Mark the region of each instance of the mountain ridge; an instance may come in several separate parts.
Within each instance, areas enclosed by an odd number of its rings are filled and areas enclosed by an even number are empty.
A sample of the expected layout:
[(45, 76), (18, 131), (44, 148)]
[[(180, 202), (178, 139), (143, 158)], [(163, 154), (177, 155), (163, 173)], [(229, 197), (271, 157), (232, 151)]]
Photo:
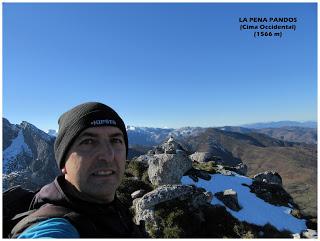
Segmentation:
[[(254, 132), (250, 129), (241, 127), (233, 127), (211, 128), (198, 128), (188, 127), (178, 130), (173, 129), (149, 128), (132, 128), (128, 133), (130, 146), (129, 149), (129, 159), (142, 155), (156, 145), (173, 136), (182, 143), (190, 153), (198, 152), (201, 153), (207, 153), (212, 156), (216, 162), (225, 165), (237, 165), (243, 162), (247, 167), (248, 175), (269, 170), (277, 170), (285, 179), (284, 184), (290, 193), (296, 199), (302, 210), (312, 215), (316, 215), (316, 172), (317, 168), (316, 163), (316, 145), (276, 139), (269, 136), (263, 133)], [(24, 184), (24, 180), (30, 177), (33, 181), (37, 177), (41, 176), (41, 170), (45, 173), (53, 170), (45, 170), (45, 166), (55, 167), (56, 163), (54, 159), (53, 148), (54, 137), (51, 137), (31, 124), (23, 122), (19, 125), (10, 124), (9, 120), (3, 119), (3, 133), (4, 173), (4, 188), (9, 187), (10, 183), (19, 184)], [(16, 138), (21, 139), (18, 146), (20, 151), (16, 156), (12, 154), (11, 159), (7, 161), (7, 156), (8, 148)], [(10, 172), (14, 173), (18, 167), (15, 163), (19, 163), (23, 178), (18, 178), (19, 175), (8, 173)], [(41, 182), (34, 181), (32, 185), (38, 185), (38, 187), (50, 180), (42, 177)], [(133, 131), (140, 131), (137, 132), (140, 139), (136, 142)], [(149, 139), (146, 146), (142, 141), (147, 135)], [(311, 200), (306, 200), (306, 193)], [(47, 175), (52, 179), (54, 175)], [(55, 174), (59, 172), (56, 167)]]

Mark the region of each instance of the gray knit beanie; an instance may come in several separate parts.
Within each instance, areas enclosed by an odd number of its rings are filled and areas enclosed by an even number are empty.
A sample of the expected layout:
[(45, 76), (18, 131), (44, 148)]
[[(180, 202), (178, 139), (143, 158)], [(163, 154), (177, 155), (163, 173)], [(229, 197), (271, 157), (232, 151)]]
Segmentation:
[(61, 115), (58, 121), (59, 129), (57, 137), (54, 144), (54, 151), (56, 160), (59, 168), (61, 169), (65, 163), (66, 155), (69, 149), (76, 138), (83, 130), (90, 127), (111, 126), (117, 127), (121, 130), (123, 134), (126, 147), (126, 155), (128, 155), (128, 139), (125, 125), (123, 121), (117, 113), (113, 109), (108, 106), (101, 103), (95, 102), (88, 102), (79, 105), (75, 107)]

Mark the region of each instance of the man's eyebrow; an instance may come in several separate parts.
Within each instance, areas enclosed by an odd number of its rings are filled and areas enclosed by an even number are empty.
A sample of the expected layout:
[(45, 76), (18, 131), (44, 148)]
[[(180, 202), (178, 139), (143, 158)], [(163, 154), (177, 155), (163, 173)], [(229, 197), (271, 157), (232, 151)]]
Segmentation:
[[(85, 132), (81, 134), (80, 133), (79, 138), (88, 137), (97, 137), (100, 135), (93, 133), (89, 132)], [(116, 132), (118, 133), (114, 133), (110, 135), (111, 138), (118, 137), (123, 137), (124, 139), (124, 136), (122, 132)]]
[(110, 137), (123, 137), (124, 139), (124, 137), (123, 133), (119, 132), (113, 134), (111, 134)]
[(80, 133), (79, 138), (86, 137), (97, 137), (98, 135), (97, 134), (88, 132), (85, 132), (81, 134)]

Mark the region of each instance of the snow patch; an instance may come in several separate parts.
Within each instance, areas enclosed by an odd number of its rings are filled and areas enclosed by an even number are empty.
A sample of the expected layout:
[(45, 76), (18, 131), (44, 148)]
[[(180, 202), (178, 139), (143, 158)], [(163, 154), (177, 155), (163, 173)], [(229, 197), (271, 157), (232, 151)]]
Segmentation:
[(6, 173), (7, 171), (7, 165), (10, 161), (15, 160), (17, 156), (23, 153), (27, 154), (28, 156), (32, 157), (32, 152), (28, 145), (26, 144), (24, 140), (23, 131), (21, 130), (19, 130), (18, 136), (14, 139), (13, 140), (10, 146), (6, 148), (3, 152), (3, 172)]
[[(290, 213), (291, 209), (287, 207), (272, 205), (259, 198), (253, 193), (251, 193), (249, 188), (241, 184), (252, 185), (252, 179), (237, 174), (234, 176), (227, 176), (219, 174), (213, 174), (210, 181), (206, 181), (200, 178), (198, 182), (195, 182), (185, 175), (181, 180), (183, 184), (193, 184), (199, 187), (205, 188), (208, 191), (210, 191), (214, 194), (231, 188), (237, 192), (239, 204), (243, 208), (237, 212), (226, 207), (227, 211), (240, 221), (244, 221), (261, 226), (263, 226), (269, 223), (281, 231), (286, 229), (294, 233), (299, 233), (302, 231), (307, 229), (305, 220), (294, 218)], [(225, 206), (223, 203), (216, 198), (213, 198), (211, 204), (215, 205), (217, 204)]]
[(132, 131), (136, 130), (136, 127), (132, 126), (127, 126), (127, 130), (131, 130)]
[(46, 135), (47, 134), (52, 137), (57, 137), (58, 132), (57, 131), (53, 129), (50, 129), (46, 131)]

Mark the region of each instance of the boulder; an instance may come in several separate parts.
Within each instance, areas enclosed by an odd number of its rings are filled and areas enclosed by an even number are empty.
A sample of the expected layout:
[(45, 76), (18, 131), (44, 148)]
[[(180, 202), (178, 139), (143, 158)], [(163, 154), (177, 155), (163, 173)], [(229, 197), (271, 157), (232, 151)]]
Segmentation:
[(246, 175), (247, 173), (247, 166), (245, 164), (241, 163), (237, 164), (239, 165), (236, 165), (234, 169), (235, 169), (234, 171), (239, 174), (242, 175)]
[(190, 203), (192, 207), (196, 209), (203, 205), (210, 203), (212, 203), (211, 202), (213, 198), (213, 194), (210, 192), (198, 192), (193, 195)]
[(148, 208), (153, 207), (158, 204), (164, 202), (177, 198), (184, 198), (189, 196), (193, 193), (194, 187), (186, 185), (163, 185), (146, 194), (141, 198), (137, 204), (141, 209), (145, 209)]
[(141, 190), (138, 190), (134, 192), (131, 194), (131, 198), (134, 199), (142, 197), (146, 192), (144, 189), (139, 189)]
[(270, 184), (266, 182), (257, 181), (253, 179), (253, 180), (252, 184), (247, 186), (250, 188), (250, 192), (254, 193), (257, 195), (256, 196), (273, 205), (280, 206), (286, 206), (292, 208), (297, 208), (297, 206), (293, 201), (292, 197), (285, 190), (281, 185), (275, 184)]
[(253, 178), (254, 181), (267, 183), (270, 184), (276, 184), (282, 186), (282, 179), (281, 177), (277, 172), (273, 171), (267, 171), (265, 172), (256, 174)]
[(299, 233), (294, 233), (296, 234), (292, 234), (293, 239), (300, 239), (301, 238)]
[(317, 239), (317, 231), (310, 229), (308, 229), (302, 233), (302, 237), (304, 238), (313, 239)]
[(182, 176), (190, 169), (192, 168), (192, 162), (187, 156), (182, 153), (176, 154), (157, 154), (153, 156), (149, 160), (149, 164), (148, 173), (149, 179), (153, 185), (158, 186), (168, 184), (180, 184)]
[(191, 195), (193, 188), (192, 186), (180, 185), (164, 185), (146, 194), (141, 198), (134, 200), (133, 205), (135, 211), (135, 215), (134, 219), (136, 224), (139, 224), (141, 220), (143, 220), (151, 224), (155, 224), (154, 208), (157, 204), (171, 200), (180, 197), (185, 197)]
[(192, 168), (190, 169), (184, 174), (187, 175), (193, 180), (196, 182), (198, 181), (198, 178), (200, 178), (208, 181), (211, 180), (211, 176), (207, 171), (195, 169), (196, 168)]
[(189, 156), (189, 157), (192, 161), (201, 162), (207, 162), (211, 160), (211, 154), (208, 152), (196, 152)]
[(228, 189), (223, 192), (219, 192), (214, 195), (221, 201), (229, 208), (235, 211), (237, 211), (241, 210), (241, 206), (239, 205), (236, 191), (235, 191), (231, 189)]
[(176, 141), (173, 137), (170, 137), (167, 141), (158, 146), (154, 149), (155, 154), (178, 154), (176, 153), (180, 151), (185, 152), (187, 151), (182, 147), (182, 145)]
[(216, 172), (221, 174), (224, 175), (229, 176), (233, 176), (235, 175), (234, 172), (230, 171), (231, 170), (226, 170), (224, 166), (220, 165), (217, 165), (217, 167)]
[(140, 156), (133, 159), (134, 161), (141, 162), (146, 165), (148, 165), (149, 160), (152, 158), (152, 155), (148, 154), (144, 155), (140, 155)]
[(170, 201), (178, 198), (178, 199), (183, 201), (188, 200), (190, 206), (194, 208), (198, 208), (199, 206), (204, 205), (211, 202), (213, 196), (211, 192), (207, 192), (200, 188), (196, 188), (195, 186), (183, 185), (163, 185), (150, 192), (146, 194), (141, 198), (136, 199), (133, 201), (133, 205), (135, 212), (135, 223), (139, 223), (142, 220), (149, 222), (153, 224), (155, 222), (154, 215), (154, 210), (155, 206), (161, 203)]

